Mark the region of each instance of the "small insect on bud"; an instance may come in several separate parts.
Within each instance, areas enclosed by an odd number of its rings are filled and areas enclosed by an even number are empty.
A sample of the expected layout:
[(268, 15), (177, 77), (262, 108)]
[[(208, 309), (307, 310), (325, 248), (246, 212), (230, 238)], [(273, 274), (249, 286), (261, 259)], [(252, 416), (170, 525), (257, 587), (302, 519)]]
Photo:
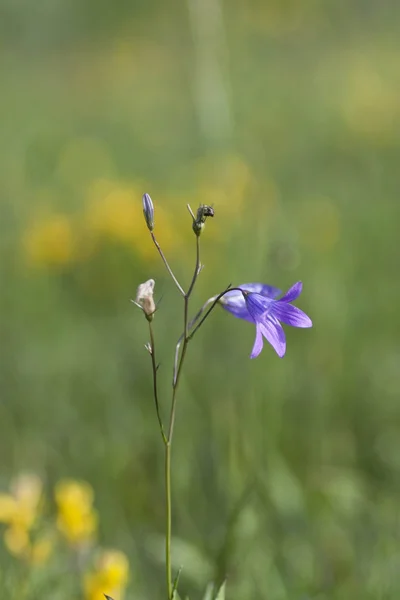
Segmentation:
[(149, 280), (139, 285), (137, 291), (135, 304), (142, 309), (144, 313), (147, 320), (152, 321), (156, 308), (153, 297), (155, 282), (153, 279), (149, 279)]
[(145, 193), (142, 198), (143, 207), (143, 211), (145, 219), (147, 226), (150, 231), (153, 231), (154, 227), (154, 208), (153, 203), (149, 194)]
[(196, 218), (193, 219), (193, 225), (192, 225), (194, 233), (198, 236), (200, 236), (205, 224), (207, 217), (214, 217), (214, 210), (212, 206), (206, 205), (200, 205), (197, 211)]

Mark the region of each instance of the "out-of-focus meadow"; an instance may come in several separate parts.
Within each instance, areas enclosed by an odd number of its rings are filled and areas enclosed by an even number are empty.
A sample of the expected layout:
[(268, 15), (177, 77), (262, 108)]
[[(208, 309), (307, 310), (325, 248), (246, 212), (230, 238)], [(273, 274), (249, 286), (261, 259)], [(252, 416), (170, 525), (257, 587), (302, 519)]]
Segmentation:
[(255, 328), (217, 309), (191, 344), (179, 395), (173, 457), (173, 567), (183, 566), (180, 595), (200, 599), (208, 582), (228, 579), (227, 600), (400, 598), (400, 325), (399, 314), (400, 12), (398, 2), (308, 0), (147, 2), (63, 0), (40, 2), (2, 0), (0, 6), (0, 286), (0, 589), (9, 599), (98, 600), (104, 591), (116, 598), (164, 598), (163, 546), (164, 534), (163, 452), (152, 397), (146, 321), (130, 301), (138, 284), (152, 276), (161, 302), (154, 324), (159, 347), (162, 412), (168, 409), (174, 345), (181, 332), (182, 303), (152, 245), (142, 215), (141, 196), (146, 190), (156, 205), (156, 234), (179, 279), (187, 286), (194, 264), (194, 238), (186, 205), (213, 204), (215, 212), (202, 237), (204, 269), (193, 299), (193, 310), (228, 285), (261, 280), (284, 289), (301, 279), (305, 286), (298, 304), (313, 318), (314, 328), (306, 331), (287, 328), (288, 352), (281, 361), (267, 344), (258, 360), (249, 361)]

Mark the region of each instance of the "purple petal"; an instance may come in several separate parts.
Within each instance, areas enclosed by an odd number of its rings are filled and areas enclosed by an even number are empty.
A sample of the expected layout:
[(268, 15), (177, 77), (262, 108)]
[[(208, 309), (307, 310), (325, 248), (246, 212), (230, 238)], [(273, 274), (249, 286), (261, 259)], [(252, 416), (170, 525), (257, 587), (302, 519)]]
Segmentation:
[(296, 283), (285, 293), (285, 295), (279, 300), (282, 302), (292, 302), (298, 298), (302, 291), (302, 282), (300, 281)]
[(294, 327), (305, 328), (312, 327), (312, 321), (305, 313), (295, 306), (286, 303), (282, 303), (281, 300), (274, 303), (272, 312), (274, 317), (285, 323)]
[(278, 355), (279, 357), (283, 357), (286, 351), (286, 339), (284, 331), (282, 327), (278, 321), (274, 319), (267, 318), (260, 326), (261, 331), (267, 340), (272, 346)]
[(236, 289), (235, 290), (229, 291), (224, 294), (221, 298), (220, 301), (221, 303), (225, 302), (229, 302), (238, 298), (243, 298), (243, 296), (240, 290)]
[[(233, 290), (227, 292), (219, 301), (222, 307), (236, 317), (251, 322), (255, 322), (249, 313), (242, 291), (237, 290)], [(265, 297), (267, 300), (272, 299), (280, 295), (282, 293), (279, 289), (269, 285), (260, 283), (250, 283), (237, 286), (246, 291), (257, 294), (261, 297)], [(269, 309), (269, 304), (261, 309), (264, 312)]]
[(270, 312), (272, 306), (277, 302), (273, 300), (260, 295), (256, 293), (249, 293), (244, 296), (245, 301), (248, 311), (255, 322), (257, 322), (263, 319), (264, 315)]
[(254, 322), (248, 311), (242, 292), (235, 290), (224, 295), (219, 301), (220, 305), (226, 310), (236, 317), (242, 319), (252, 322)]
[(279, 296), (282, 292), (277, 288), (273, 286), (267, 284), (257, 283), (250, 283), (248, 284), (242, 284), (238, 287), (246, 291), (259, 294), (268, 298), (274, 299)]
[[(236, 287), (246, 291), (259, 294), (268, 298), (275, 298), (281, 294), (281, 290), (272, 286), (266, 284), (258, 283), (251, 283), (247, 284), (242, 284)], [(235, 289), (226, 293), (220, 300), (221, 304), (225, 303), (229, 304), (233, 302), (241, 301), (243, 304), (243, 296), (240, 291)]]
[(224, 304), (226, 303), (220, 303), (222, 307), (236, 317), (250, 322), (253, 323), (254, 321), (249, 312), (245, 303), (243, 306)]
[(250, 358), (254, 358), (258, 356), (260, 353), (263, 347), (263, 339), (260, 324), (256, 324), (256, 336), (252, 350), (250, 357)]

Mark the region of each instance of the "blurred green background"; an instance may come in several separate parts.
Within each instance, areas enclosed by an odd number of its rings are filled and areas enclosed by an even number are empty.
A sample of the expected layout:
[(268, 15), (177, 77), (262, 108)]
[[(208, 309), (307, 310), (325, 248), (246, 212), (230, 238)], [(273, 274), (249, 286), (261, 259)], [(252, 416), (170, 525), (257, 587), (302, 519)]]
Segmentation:
[(139, 283), (154, 277), (161, 304), (154, 324), (159, 347), (162, 410), (168, 412), (173, 351), (181, 330), (181, 301), (153, 247), (142, 217), (141, 194), (148, 191), (155, 203), (157, 236), (183, 286), (190, 281), (194, 258), (194, 238), (185, 204), (213, 203), (215, 214), (202, 237), (204, 267), (192, 302), (193, 311), (228, 285), (263, 280), (284, 290), (300, 279), (305, 285), (298, 305), (313, 318), (313, 330), (287, 329), (288, 351), (281, 361), (268, 345), (257, 360), (249, 361), (254, 328), (217, 309), (190, 346), (179, 398), (173, 457), (173, 549), (175, 566), (183, 565), (181, 592), (199, 599), (208, 581), (228, 579), (227, 597), (231, 600), (262, 598), (274, 600), (399, 598), (400, 538), (400, 322), (399, 318), (400, 6), (396, 1), (274, 0), (190, 0), (186, 2), (61, 0), (31, 2), (0, 0), (0, 286), (0, 464), (2, 488), (20, 471), (38, 472), (49, 488), (63, 476), (86, 480), (94, 488), (102, 543), (123, 549), (129, 556), (131, 569), (130, 598), (164, 598), (163, 549), (164, 524), (163, 453), (152, 400), (150, 361), (143, 345), (148, 341), (146, 320), (130, 302)]

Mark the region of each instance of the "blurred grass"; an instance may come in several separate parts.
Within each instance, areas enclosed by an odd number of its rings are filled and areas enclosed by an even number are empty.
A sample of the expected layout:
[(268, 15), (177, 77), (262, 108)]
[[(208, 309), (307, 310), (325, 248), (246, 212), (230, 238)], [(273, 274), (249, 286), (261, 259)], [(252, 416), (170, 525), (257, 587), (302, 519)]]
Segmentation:
[(150, 385), (150, 366), (142, 345), (147, 341), (145, 322), (129, 302), (139, 283), (153, 276), (162, 302), (155, 324), (162, 357), (163, 405), (167, 410), (173, 347), (180, 333), (180, 302), (152, 248), (141, 215), (141, 194), (146, 190), (153, 198), (160, 241), (184, 283), (190, 278), (194, 249), (185, 203), (213, 202), (216, 216), (208, 223), (203, 242), (204, 269), (195, 296), (195, 308), (228, 284), (262, 280), (285, 289), (299, 278), (305, 283), (300, 306), (313, 318), (314, 328), (308, 332), (288, 331), (288, 355), (280, 362), (268, 347), (257, 361), (249, 361), (253, 329), (217, 310), (191, 347), (178, 407), (173, 477), (176, 566), (183, 563), (182, 589), (197, 598), (209, 580), (228, 578), (227, 598), (398, 598), (400, 467), (398, 264), (400, 122), (399, 91), (399, 9), (395, 2), (317, 2), (187, 3), (118, 3), (71, 2), (15, 4), (2, 0), (0, 54), (1, 95), (0, 178), (0, 434), (1, 478), (5, 487), (14, 474), (31, 468), (52, 485), (63, 476), (86, 479), (94, 487), (104, 543), (125, 549), (131, 560), (131, 597), (154, 598), (162, 595), (163, 466)]

